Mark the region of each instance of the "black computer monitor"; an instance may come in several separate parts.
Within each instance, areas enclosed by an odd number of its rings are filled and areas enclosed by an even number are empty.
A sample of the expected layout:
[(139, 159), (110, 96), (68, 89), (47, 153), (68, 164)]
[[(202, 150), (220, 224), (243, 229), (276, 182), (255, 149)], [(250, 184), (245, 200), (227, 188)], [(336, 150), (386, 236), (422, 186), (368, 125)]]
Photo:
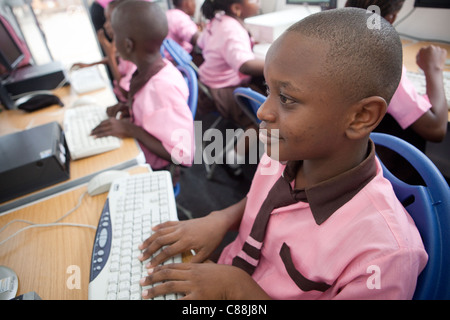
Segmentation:
[(415, 0), (414, 8), (415, 7), (419, 7), (438, 8), (446, 8), (450, 9), (450, 1), (448, 0)]
[(309, 0), (305, 1), (299, 0), (286, 0), (286, 4), (303, 4), (320, 5), (322, 9), (323, 10), (332, 9), (336, 8), (337, 2), (337, 0)]
[(13, 71), (24, 58), (24, 55), (18, 45), (9, 32), (2, 20), (0, 18), (0, 62), (5, 68), (7, 72)]

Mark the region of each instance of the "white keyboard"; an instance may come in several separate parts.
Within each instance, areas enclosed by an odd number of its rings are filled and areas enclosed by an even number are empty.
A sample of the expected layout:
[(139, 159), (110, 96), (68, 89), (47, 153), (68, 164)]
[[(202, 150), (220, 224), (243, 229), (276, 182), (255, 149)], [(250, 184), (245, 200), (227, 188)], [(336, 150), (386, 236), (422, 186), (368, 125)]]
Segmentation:
[(67, 142), (71, 157), (74, 160), (102, 153), (116, 149), (121, 146), (121, 139), (111, 136), (99, 138), (96, 138), (90, 135), (91, 131), (103, 120), (107, 118), (106, 107), (102, 107), (97, 105), (84, 105), (82, 106), (74, 107), (66, 110), (64, 114), (64, 131), (66, 136)]
[[(141, 263), (137, 258), (141, 252), (137, 247), (152, 234), (151, 227), (166, 221), (178, 220), (171, 176), (167, 170), (143, 174), (133, 175), (115, 180), (112, 184), (100, 218), (94, 244), (91, 262), (91, 269), (88, 296), (90, 300), (137, 300), (142, 299), (141, 292), (149, 287), (141, 287), (139, 283), (141, 278), (148, 275), (145, 265), (149, 260)], [(156, 297), (155, 299), (173, 300), (180, 298), (178, 294)], [(166, 263), (182, 262), (182, 257), (179, 255), (165, 262)]]
[[(407, 75), (408, 79), (412, 82), (417, 92), (421, 95), (427, 94), (426, 93), (426, 83), (425, 76), (423, 72), (417, 72), (407, 71)], [(444, 86), (445, 94), (447, 101), (448, 108), (450, 109), (450, 72), (445, 71), (443, 74), (444, 74)]]
[(70, 75), (70, 79), (71, 87), (79, 94), (81, 94), (101, 89), (106, 87), (105, 79), (104, 81), (97, 66), (92, 66), (71, 71)]

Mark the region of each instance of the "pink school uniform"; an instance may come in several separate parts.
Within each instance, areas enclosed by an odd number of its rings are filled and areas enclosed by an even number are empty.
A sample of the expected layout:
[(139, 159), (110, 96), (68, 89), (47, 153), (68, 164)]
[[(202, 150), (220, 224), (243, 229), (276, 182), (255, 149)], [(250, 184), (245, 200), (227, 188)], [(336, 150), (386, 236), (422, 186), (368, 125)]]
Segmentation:
[(106, 8), (109, 3), (113, 1), (114, 0), (96, 0), (97, 3), (104, 8)]
[[(186, 82), (181, 74), (172, 63), (165, 59), (165, 66), (157, 73), (150, 78), (144, 80), (145, 84), (141, 88), (134, 92), (130, 89), (130, 99), (132, 99), (132, 118), (135, 124), (141, 127), (156, 138), (161, 141), (164, 147), (172, 156), (173, 160), (185, 166), (192, 165), (194, 153), (193, 132), (194, 130), (192, 114), (187, 103), (189, 92)], [(140, 143), (147, 162), (154, 169), (161, 169), (167, 166), (169, 162), (159, 157), (146, 148)]]
[(248, 31), (235, 19), (224, 14), (217, 14), (208, 24), (199, 37), (197, 43), (202, 50), (204, 61), (199, 69), (199, 73), (200, 81), (211, 88), (221, 88), (235, 86), (248, 82), (250, 77), (239, 72), (239, 68), (246, 62), (255, 58), (252, 48), (252, 42)]
[[(233, 262), (239, 259), (243, 269), (256, 267), (252, 274), (253, 278), (273, 299), (410, 299), (414, 293), (417, 277), (426, 265), (427, 256), (415, 224), (396, 198), (390, 184), (382, 175), (382, 169), (374, 154), (374, 146), (371, 141), (371, 153), (358, 167), (303, 191), (292, 191), (293, 182), (288, 182), (292, 194), (302, 194), (306, 199), (271, 211), (262, 242), (253, 239), (255, 217), (272, 187), (282, 174), (287, 181), (292, 180), (301, 162), (290, 162), (285, 166), (264, 155), (255, 175), (249, 192), (245, 211), (237, 238), (224, 249), (217, 263), (238, 265)], [(275, 174), (264, 174), (264, 170), (278, 166)], [(254, 259), (254, 252), (261, 246), (259, 261)]]
[(192, 51), (193, 47), (190, 42), (192, 37), (198, 30), (197, 26), (190, 16), (181, 10), (174, 8), (166, 11), (166, 15), (168, 22), (168, 26), (169, 28), (167, 37), (175, 41), (189, 53)]
[(127, 96), (126, 92), (128, 92), (130, 86), (130, 82), (133, 74), (136, 70), (136, 66), (131, 62), (123, 59), (119, 56), (117, 67), (121, 77), (120, 81), (118, 83), (115, 79), (113, 83), (114, 85), (113, 91), (118, 99), (123, 102), (127, 101)]
[(387, 111), (398, 123), (402, 129), (406, 129), (431, 108), (431, 104), (427, 96), (418, 94), (412, 82), (407, 77), (407, 69), (403, 66), (401, 81), (396, 91), (389, 104)]

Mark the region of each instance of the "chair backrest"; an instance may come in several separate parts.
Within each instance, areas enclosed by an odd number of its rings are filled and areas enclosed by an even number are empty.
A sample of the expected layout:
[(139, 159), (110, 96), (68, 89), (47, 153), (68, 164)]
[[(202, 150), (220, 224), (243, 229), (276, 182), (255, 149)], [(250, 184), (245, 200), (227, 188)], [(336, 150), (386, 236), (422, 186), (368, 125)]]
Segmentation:
[(182, 74), (185, 79), (189, 89), (189, 95), (188, 100), (187, 102), (192, 113), (194, 120), (196, 114), (198, 99), (198, 82), (196, 74), (192, 68), (188, 65), (176, 65), (177, 68)]
[(252, 119), (255, 124), (259, 124), (260, 122), (256, 115), (259, 108), (264, 102), (266, 99), (266, 97), (258, 92), (255, 91), (250, 88), (246, 87), (239, 87), (234, 90), (233, 94), (235, 99), (238, 104), (250, 119)]
[(171, 39), (167, 38), (163, 40), (163, 43), (161, 48), (161, 52), (164, 57), (165, 55), (164, 49), (171, 56), (176, 65), (190, 65), (192, 61), (192, 56), (182, 47), (176, 42)]
[(450, 189), (445, 179), (435, 165), (419, 150), (402, 139), (391, 135), (380, 133), (372, 133), (371, 138), (375, 144), (386, 147), (396, 152), (406, 159), (418, 171), (427, 186), (410, 185), (398, 179), (382, 164), (384, 176), (390, 181), (397, 196), (413, 219), (420, 233), (429, 258), (427, 265), (418, 278), (417, 286), (413, 298), (431, 300), (450, 299)]

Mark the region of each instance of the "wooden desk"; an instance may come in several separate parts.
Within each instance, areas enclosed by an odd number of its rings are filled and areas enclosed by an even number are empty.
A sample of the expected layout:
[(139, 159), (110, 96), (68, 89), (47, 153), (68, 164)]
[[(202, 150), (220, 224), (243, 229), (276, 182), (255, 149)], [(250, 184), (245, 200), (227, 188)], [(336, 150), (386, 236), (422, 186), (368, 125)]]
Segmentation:
[[(0, 204), (0, 212), (4, 212), (28, 202), (33, 201), (60, 191), (88, 181), (94, 175), (101, 171), (111, 169), (123, 169), (143, 162), (143, 157), (138, 143), (133, 138), (127, 138), (122, 140), (122, 146), (118, 149), (94, 156), (70, 162), (70, 179), (46, 188), (42, 189), (21, 197)], [(55, 94), (59, 96), (65, 105), (65, 107), (53, 106), (37, 111), (31, 113), (27, 113), (21, 110), (8, 110), (0, 112), (0, 136), (3, 135), (23, 130), (57, 120), (62, 125), (65, 108), (68, 108), (78, 97), (69, 86), (55, 90)], [(89, 94), (102, 105), (108, 106), (117, 103), (111, 89), (107, 88)]]
[[(33, 228), (19, 234), (0, 246), (0, 264), (8, 267), (15, 271), (19, 280), (18, 295), (34, 291), (44, 300), (64, 300), (87, 299), (92, 249), (96, 231), (89, 228), (65, 226)], [(22, 219), (40, 223), (49, 223), (59, 218), (75, 206), (79, 198), (87, 189), (86, 184), (78, 187), (0, 217), (0, 227), (13, 220)], [(85, 224), (97, 227), (98, 223), (108, 192), (92, 197), (86, 194), (83, 199), (80, 207), (61, 222)], [(9, 226), (0, 235), (0, 242), (28, 224), (18, 222)], [(149, 172), (149, 166), (140, 166), (127, 170), (132, 174)]]

